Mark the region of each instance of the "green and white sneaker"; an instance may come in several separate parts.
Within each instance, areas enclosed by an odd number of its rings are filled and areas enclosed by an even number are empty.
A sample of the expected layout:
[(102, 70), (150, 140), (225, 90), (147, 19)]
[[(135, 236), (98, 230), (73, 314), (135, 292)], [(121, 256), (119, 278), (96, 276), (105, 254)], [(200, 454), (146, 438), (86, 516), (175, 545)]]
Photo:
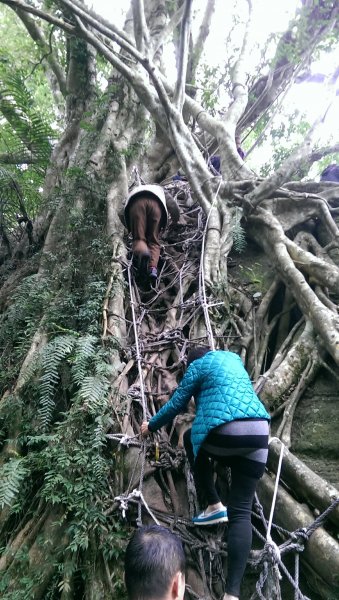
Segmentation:
[(228, 522), (227, 511), (225, 507), (222, 509), (217, 509), (211, 512), (207, 513), (204, 511), (197, 516), (192, 519), (192, 521), (195, 525), (204, 526), (211, 525)]

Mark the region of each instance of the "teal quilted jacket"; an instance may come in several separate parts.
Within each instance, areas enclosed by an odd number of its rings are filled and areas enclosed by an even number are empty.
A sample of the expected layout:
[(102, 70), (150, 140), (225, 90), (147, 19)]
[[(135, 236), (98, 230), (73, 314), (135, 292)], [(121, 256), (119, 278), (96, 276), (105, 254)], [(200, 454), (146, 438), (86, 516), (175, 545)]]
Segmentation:
[(212, 429), (224, 423), (238, 419), (255, 418), (261, 418), (269, 420), (270, 416), (254, 391), (249, 377), (239, 356), (233, 352), (217, 350), (209, 352), (202, 357), (192, 362), (178, 387), (171, 398), (149, 422), (149, 429), (152, 433), (169, 422), (179, 413), (184, 412), (191, 397), (195, 397), (196, 413), (192, 428), (192, 440), (194, 455), (197, 456), (200, 447), (204, 440)]

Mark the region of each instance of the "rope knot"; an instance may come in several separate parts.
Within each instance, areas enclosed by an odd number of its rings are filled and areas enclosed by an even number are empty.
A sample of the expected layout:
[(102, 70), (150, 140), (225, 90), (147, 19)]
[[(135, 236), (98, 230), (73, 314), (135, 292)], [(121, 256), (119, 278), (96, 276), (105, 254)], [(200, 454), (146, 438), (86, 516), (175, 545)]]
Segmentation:
[(119, 502), (120, 506), (119, 507), (122, 513), (122, 516), (125, 520), (126, 516), (126, 512), (128, 509), (128, 497), (122, 496), (117, 496), (113, 499), (118, 502)]
[(281, 555), (279, 547), (272, 539), (271, 537), (268, 537), (264, 547), (263, 553), (265, 553), (267, 557), (267, 560), (273, 564), (279, 563), (281, 560)]
[(291, 538), (299, 542), (300, 539), (307, 541), (309, 537), (309, 535), (308, 531), (306, 527), (303, 527), (296, 530), (291, 534)]
[(124, 446), (129, 447), (132, 439), (136, 437), (134, 435), (133, 437), (126, 434), (124, 434), (124, 435), (120, 440), (119, 444), (122, 446)]

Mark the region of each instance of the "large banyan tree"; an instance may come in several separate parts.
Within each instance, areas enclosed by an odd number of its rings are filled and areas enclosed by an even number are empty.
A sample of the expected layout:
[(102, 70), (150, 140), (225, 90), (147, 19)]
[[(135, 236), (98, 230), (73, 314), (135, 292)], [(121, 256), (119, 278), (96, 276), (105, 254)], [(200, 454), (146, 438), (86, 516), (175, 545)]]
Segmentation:
[[(302, 143), (284, 147), (283, 131), (270, 128), (291, 86), (309, 77), (313, 58), (336, 47), (339, 7), (336, 0), (301, 0), (284, 34), (269, 37), (256, 66), (249, 69), (255, 45), (251, 0), (235, 4), (205, 0), (199, 28), (193, 0), (133, 0), (122, 27), (116, 25), (114, 2), (109, 22), (78, 0), (1, 0), (0, 115), (0, 302), (1, 306), (0, 443), (0, 595), (3, 600), (124, 599), (122, 560), (126, 542), (134, 526), (155, 521), (168, 525), (184, 539), (188, 560), (186, 599), (221, 599), (228, 565), (224, 526), (203, 532), (189, 523), (198, 502), (182, 446), (182, 434), (192, 423), (194, 407), (145, 443), (140, 439), (140, 423), (166, 401), (182, 375), (187, 348), (198, 343), (239, 353), (272, 418), (272, 437), (267, 472), (262, 479), (253, 511), (254, 544), (244, 582), (242, 598), (333, 599), (339, 596), (338, 490), (338, 422), (335, 403), (339, 376), (339, 232), (336, 220), (339, 208), (339, 184), (306, 177), (312, 164), (319, 160), (319, 170), (339, 158), (339, 145), (317, 145), (317, 132), (323, 113), (313, 125), (303, 124)], [(154, 287), (136, 277), (131, 266), (130, 241), (118, 216), (132, 184), (160, 183), (177, 199), (182, 217), (163, 234), (159, 280)], [(204, 45), (214, 19), (228, 23), (228, 38), (222, 70), (202, 66)], [(239, 149), (259, 144), (272, 133), (276, 158), (266, 170), (252, 167)], [(165, 48), (173, 48), (177, 80), (166, 75)], [(223, 498), (227, 503), (228, 473), (217, 475)], [(319, 83), (334, 93), (337, 72)], [(277, 488), (272, 527), (268, 521), (275, 484)], [(220, 156), (220, 172), (209, 163), (212, 155)]]

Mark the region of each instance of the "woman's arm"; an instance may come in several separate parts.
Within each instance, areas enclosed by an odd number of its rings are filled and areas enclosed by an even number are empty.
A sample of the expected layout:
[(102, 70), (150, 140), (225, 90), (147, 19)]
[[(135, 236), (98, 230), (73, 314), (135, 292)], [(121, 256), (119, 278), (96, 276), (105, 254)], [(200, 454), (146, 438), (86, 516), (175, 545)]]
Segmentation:
[(171, 398), (149, 422), (147, 427), (148, 431), (144, 434), (147, 435), (148, 432), (153, 432), (169, 422), (179, 413), (183, 412), (192, 396), (195, 395), (199, 388), (200, 384), (201, 373), (192, 362), (178, 387)]

